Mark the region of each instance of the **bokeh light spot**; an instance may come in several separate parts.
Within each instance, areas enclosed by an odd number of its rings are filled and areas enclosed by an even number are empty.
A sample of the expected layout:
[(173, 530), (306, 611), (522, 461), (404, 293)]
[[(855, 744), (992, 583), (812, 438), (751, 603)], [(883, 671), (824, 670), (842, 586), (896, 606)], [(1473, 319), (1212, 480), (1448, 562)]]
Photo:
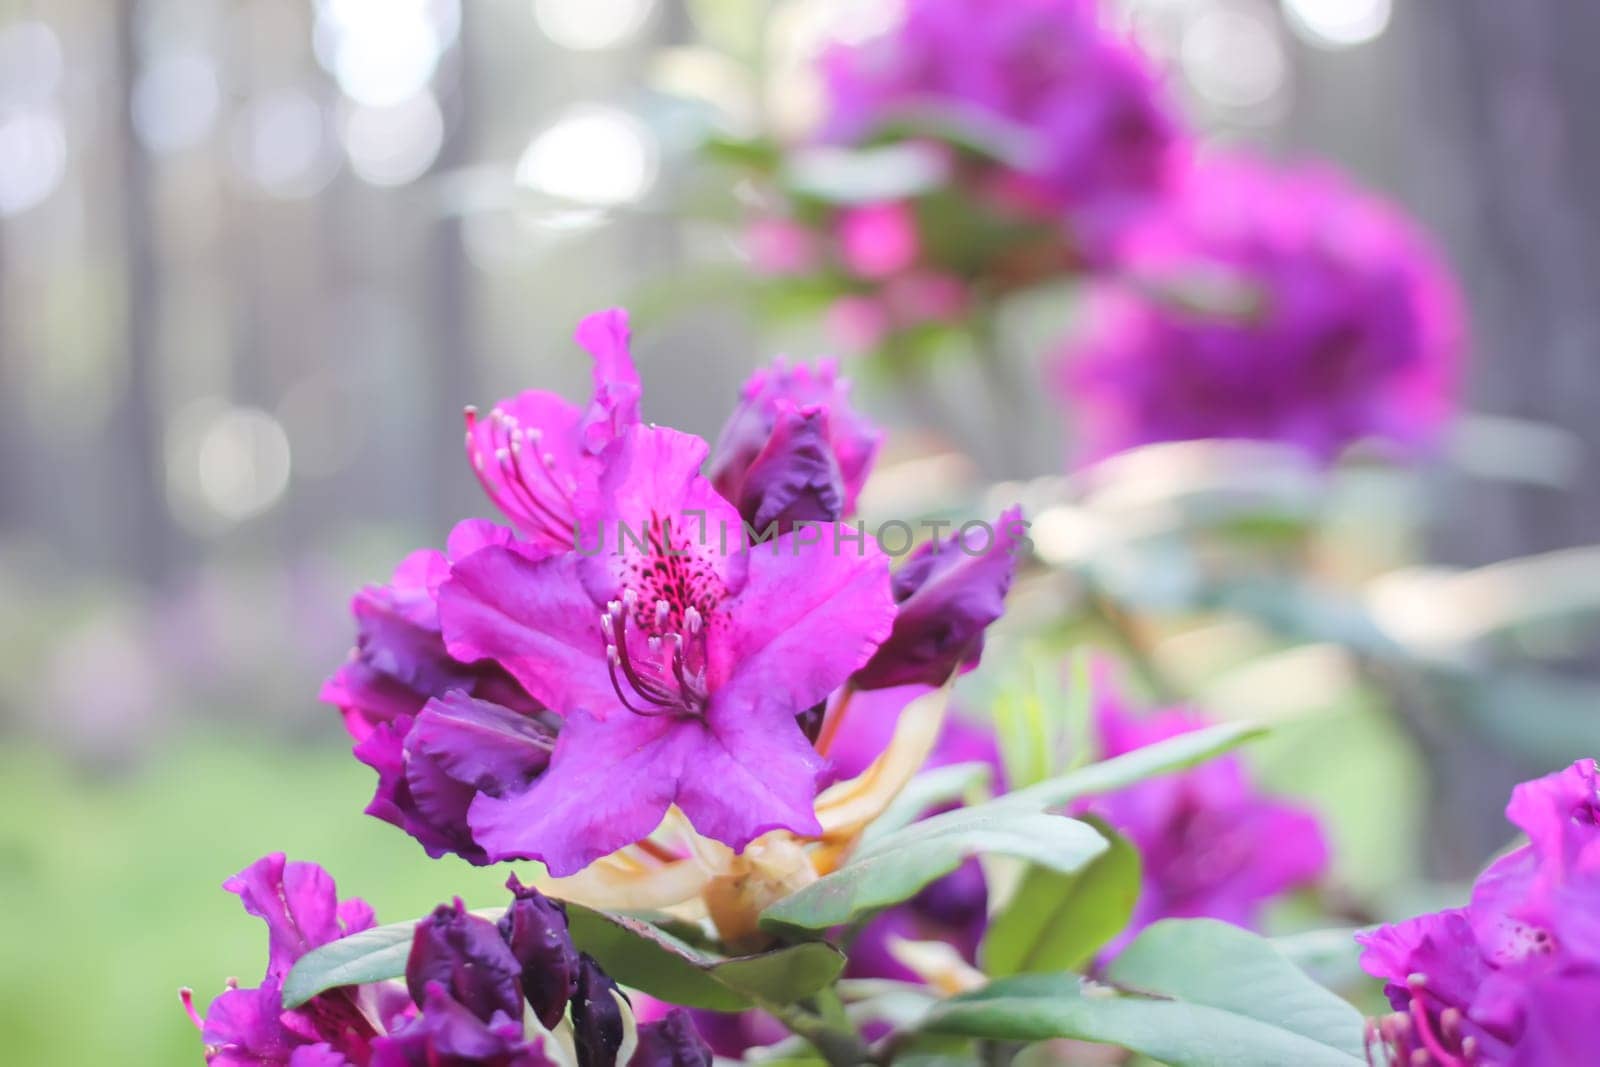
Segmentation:
[(535, 137), (516, 164), (516, 184), (546, 195), (594, 206), (616, 206), (641, 199), (653, 186), (659, 165), (658, 152), (653, 136), (637, 119), (615, 108), (587, 104), (573, 109)]
[(1333, 49), (1348, 48), (1369, 42), (1380, 36), (1389, 25), (1392, 14), (1392, 0), (1284, 0), (1285, 11), (1290, 28), (1301, 38), (1312, 45)]

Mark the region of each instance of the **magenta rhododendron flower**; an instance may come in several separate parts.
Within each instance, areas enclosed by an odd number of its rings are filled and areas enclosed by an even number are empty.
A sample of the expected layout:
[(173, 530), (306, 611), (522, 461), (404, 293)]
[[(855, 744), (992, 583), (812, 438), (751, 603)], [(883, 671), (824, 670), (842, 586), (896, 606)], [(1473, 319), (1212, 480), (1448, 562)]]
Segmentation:
[(459, 562), (440, 592), (446, 646), (464, 661), (492, 658), (563, 720), (550, 767), (526, 793), (508, 799), (479, 795), (468, 814), (474, 838), (494, 858), (538, 858), (556, 875), (566, 875), (650, 833), (675, 803), (700, 833), (739, 849), (768, 830), (819, 831), (812, 804), (821, 761), (795, 721), (860, 667), (888, 634), (893, 612), (885, 559), (872, 542), (840, 544), (826, 527), (797, 531), (762, 545), (745, 545), (740, 516), (699, 472), (708, 452), (703, 440), (671, 430), (638, 425), (621, 436), (599, 482), (595, 509), (583, 516), (581, 549), (536, 560), (509, 547), (488, 547)]
[(450, 562), (489, 544), (504, 544), (513, 539), (510, 531), (478, 519), (459, 524), (450, 536), (447, 552), (428, 549), (413, 552), (402, 561), (388, 584), (367, 586), (352, 599), (351, 610), (357, 621), (357, 643), (344, 665), (324, 684), (320, 699), (340, 708), (351, 736), (359, 743), (381, 724), (416, 715), (430, 699), (459, 689), (529, 711), (535, 706), (511, 677), (492, 663), (464, 664), (447, 654), (438, 624), (437, 590), (449, 573)]
[(1464, 330), (1455, 284), (1423, 235), (1398, 211), (1323, 168), (1274, 169), (1245, 156), (1217, 157), (1197, 166), (1169, 209), (1137, 228), (1124, 249), (1125, 281), (1106, 282), (1093, 295), (1088, 333), (1068, 345), (1062, 365), (1064, 388), (1081, 422), (1089, 454), (1098, 457), (1143, 443), (1209, 438), (1246, 438), (1287, 442), (1325, 459), (1364, 438), (1410, 448), (1430, 442), (1451, 410)]
[(995, 524), (969, 522), (946, 538), (936, 538), (918, 547), (893, 574), (893, 593), (898, 608), (891, 635), (851, 683), (859, 689), (874, 689), (916, 684), (941, 685), (957, 671), (968, 671), (979, 665), (986, 629), (1003, 614), (1005, 598), (1015, 573), (1027, 526), (1018, 506), (1003, 512)]
[(836, 363), (825, 360), (815, 367), (789, 364), (781, 358), (756, 373), (742, 386), (740, 402), (722, 431), (710, 462), (709, 477), (722, 496), (734, 505), (759, 534), (771, 521), (800, 520), (832, 521), (853, 512), (882, 440), (882, 432), (850, 405), (850, 381), (839, 375)]
[(602, 453), (622, 432), (639, 421), (640, 383), (630, 355), (627, 312), (615, 309), (588, 316), (578, 327), (575, 340), (594, 357), (594, 397), (586, 409), (554, 393), (532, 389), (500, 402), (484, 416), (468, 408), (466, 444), (469, 458), (488, 495), (532, 545), (557, 551), (572, 548), (577, 499), (593, 487), (603, 467)]
[(231, 988), (214, 999), (201, 1024), (207, 1064), (216, 1067), (344, 1067), (347, 1063), (366, 1064), (372, 1042), (412, 1009), (404, 993), (381, 986), (344, 987), (328, 991), (292, 1011), (283, 1010), (281, 987), (292, 966), (309, 951), (375, 925), (372, 911), (361, 899), (338, 900), (334, 880), (318, 865), (301, 862), (288, 863), (280, 852), (262, 858), (224, 883), (224, 888), (238, 895), (246, 911), (268, 924), (268, 964), (259, 988)]
[(491, 861), (474, 839), (467, 818), (473, 800), (481, 794), (499, 798), (524, 793), (548, 765), (555, 744), (556, 724), (546, 715), (521, 712), (456, 691), (429, 702), (418, 715), (381, 724), (352, 750), (355, 756), (378, 773), (378, 785), (366, 812), (406, 831), (434, 858), (451, 852), (478, 866)]
[(827, 114), (821, 137), (831, 142), (860, 143), (883, 133), (898, 122), (966, 118), (981, 126), (999, 126), (1015, 144), (1012, 165), (983, 171), (966, 179), (973, 195), (1011, 212), (1064, 224), (1067, 242), (1082, 255), (1100, 255), (1123, 224), (1163, 190), (1185, 136), (1152, 65), (1136, 47), (1106, 25), (1097, 0), (908, 0), (902, 22), (885, 34), (858, 44), (834, 46), (823, 58)]
[(451, 998), (442, 983), (428, 983), (422, 1004), (423, 1014), (391, 1036), (376, 1042), (369, 1067), (554, 1067), (538, 1043), (524, 1040), (522, 1023), (501, 1013), (487, 1023), (465, 1006)]
[[(1318, 819), (1303, 808), (1268, 797), (1252, 786), (1241, 758), (1231, 753), (1178, 773), (1169, 774), (1078, 803), (1077, 810), (1102, 816), (1138, 848), (1143, 864), (1141, 893), (1128, 929), (1108, 949), (1113, 953), (1145, 927), (1164, 918), (1215, 918), (1246, 927), (1256, 927), (1262, 906), (1274, 897), (1308, 884), (1324, 873), (1330, 857)], [(1138, 718), (1125, 708), (1108, 685), (1098, 692), (1094, 715), (1103, 758), (1112, 758), (1209, 725), (1202, 715), (1183, 709), (1169, 709)]]
[(1517, 786), (1506, 816), (1528, 835), (1528, 843), (1494, 862), (1476, 881), (1469, 906), (1425, 915), (1357, 936), (1364, 948), (1361, 961), (1368, 973), (1385, 980), (1385, 992), (1396, 1014), (1376, 1022), (1369, 1037), (1393, 1064), (1427, 1063), (1524, 1067), (1587, 1062), (1593, 1045), (1593, 1012), (1600, 999), (1600, 775), (1593, 760), (1583, 760), (1560, 772)]

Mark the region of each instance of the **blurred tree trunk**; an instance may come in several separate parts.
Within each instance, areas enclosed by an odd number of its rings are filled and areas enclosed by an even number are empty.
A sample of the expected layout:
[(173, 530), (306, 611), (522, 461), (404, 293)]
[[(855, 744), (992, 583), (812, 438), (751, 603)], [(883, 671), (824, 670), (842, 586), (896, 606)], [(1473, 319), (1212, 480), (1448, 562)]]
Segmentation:
[(464, 247), (464, 220), (455, 181), (473, 164), (478, 129), (481, 88), (474, 42), (483, 12), (463, 3), (458, 41), (447, 73), (454, 73), (453, 95), (442, 85), (439, 90), (446, 119), (445, 139), (427, 181), (431, 183), (433, 220), (427, 232), (420, 282), (424, 287), (421, 304), (426, 308), (427, 349), (420, 363), (424, 376), (422, 396), (432, 398), (427, 433), (434, 443), (421, 451), (429, 468), (422, 483), (428, 487), (427, 513), (432, 529), (447, 530), (455, 517), (467, 513), (473, 481), (462, 461), (459, 413), (450, 407), (483, 402), (478, 372), (481, 347), (473, 268)]
[[(1445, 520), (1437, 534), (1437, 553), (1449, 561), (1471, 565), (1600, 539), (1600, 297), (1600, 198), (1600, 125), (1593, 120), (1593, 102), (1600, 97), (1600, 66), (1593, 61), (1593, 43), (1600, 35), (1600, 6), (1589, 0), (1550, 0), (1537, 4), (1507, 4), (1494, 0), (1419, 0), (1397, 7), (1410, 63), (1402, 99), (1408, 100), (1408, 200), (1434, 206), (1467, 287), (1475, 342), (1469, 398), (1475, 410), (1549, 422), (1582, 443), (1582, 458), (1567, 489), (1474, 484), (1471, 488), (1471, 523)], [(1470, 502), (1454, 499), (1458, 517)]]
[[(1600, 126), (1592, 117), (1592, 102), (1600, 96), (1600, 66), (1593, 62), (1593, 43), (1600, 34), (1600, 6), (1589, 0), (1552, 0), (1537, 4), (1506, 4), (1498, 0), (1420, 0), (1396, 7), (1398, 161), (1405, 201), (1416, 205), (1443, 236), (1466, 291), (1474, 341), (1467, 401), (1471, 411), (1525, 418), (1557, 427), (1582, 445), (1582, 457), (1564, 488), (1464, 479), (1448, 487), (1433, 534), (1432, 555), (1446, 562), (1473, 565), (1600, 540), (1600, 262), (1600, 199)], [(1459, 716), (1448, 715), (1449, 728), (1424, 741), (1435, 767), (1432, 867), (1440, 874), (1467, 875), (1508, 838), (1502, 807), (1514, 782), (1553, 769), (1532, 765), (1462, 728)], [(1504, 715), (1537, 714), (1538, 708), (1505, 708)], [(1573, 666), (1592, 674), (1593, 662)]]
[(159, 329), (162, 289), (153, 218), (153, 178), (150, 160), (135, 131), (130, 104), (138, 71), (139, 0), (119, 0), (116, 9), (116, 80), (114, 130), (120, 203), (124, 297), (123, 361), (127, 372), (108, 426), (105, 471), (111, 483), (105, 488), (112, 505), (108, 532), (114, 557), (121, 561), (124, 572), (153, 584), (166, 579), (177, 547), (177, 533), (166, 503), (159, 373)]

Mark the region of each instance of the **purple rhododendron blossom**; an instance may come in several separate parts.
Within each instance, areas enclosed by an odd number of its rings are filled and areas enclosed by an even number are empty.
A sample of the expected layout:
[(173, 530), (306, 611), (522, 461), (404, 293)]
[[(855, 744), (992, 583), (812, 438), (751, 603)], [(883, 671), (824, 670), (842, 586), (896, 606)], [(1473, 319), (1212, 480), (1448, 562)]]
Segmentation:
[(1026, 527), (1019, 507), (1003, 512), (996, 524), (967, 524), (947, 538), (937, 538), (920, 546), (893, 574), (892, 583), (897, 612), (891, 636), (851, 682), (858, 689), (874, 689), (916, 684), (940, 685), (958, 671), (971, 671), (980, 661), (986, 629), (1003, 614), (1005, 597), (1013, 580)]
[[(1166, 918), (1215, 918), (1253, 929), (1263, 905), (1276, 896), (1312, 882), (1326, 870), (1330, 857), (1321, 827), (1311, 812), (1263, 794), (1252, 785), (1240, 756), (1231, 753), (1180, 772), (1165, 775), (1079, 802), (1074, 810), (1100, 815), (1137, 847), (1142, 859), (1142, 887), (1131, 923), (1107, 951), (1113, 954), (1151, 923)], [(1203, 715), (1184, 709), (1169, 709), (1138, 718), (1125, 708), (1108, 685), (1098, 692), (1094, 716), (1104, 759), (1115, 757), (1209, 725)]]
[(446, 647), (465, 662), (491, 657), (563, 720), (549, 769), (524, 794), (506, 799), (479, 795), (468, 817), (475, 840), (494, 858), (537, 858), (560, 877), (649, 834), (675, 803), (699, 832), (739, 849), (767, 830), (820, 831), (812, 806), (821, 761), (795, 721), (861, 666), (888, 634), (893, 613), (885, 559), (873, 544), (837, 544), (832, 530), (800, 531), (754, 547), (743, 542), (740, 516), (699, 472), (708, 450), (701, 439), (664, 428), (635, 426), (614, 444), (595, 492), (596, 507), (582, 515), (581, 549), (536, 560), (509, 547), (488, 547), (459, 562), (440, 592)]
[(520, 966), (523, 995), (536, 1016), (546, 1028), (555, 1028), (577, 988), (579, 957), (571, 938), (564, 906), (531, 887), (523, 886), (513, 873), (506, 886), (514, 893), (514, 902), (498, 923), (499, 932)]
[(469, 458), (485, 490), (531, 545), (558, 552), (572, 548), (579, 497), (592, 490), (603, 468), (602, 452), (626, 430), (639, 422), (640, 382), (629, 353), (628, 315), (615, 308), (589, 316), (578, 327), (575, 340), (593, 356), (595, 393), (587, 409), (551, 392), (532, 389), (500, 402), (483, 417), (468, 408), (466, 444)]
[(696, 1030), (692, 1017), (685, 1009), (675, 1007), (658, 1020), (642, 1024), (638, 1030), (638, 1046), (629, 1061), (629, 1067), (712, 1067), (712, 1050)]
[(1159, 441), (1230, 438), (1284, 441), (1326, 460), (1363, 438), (1411, 449), (1429, 443), (1451, 411), (1464, 330), (1455, 282), (1422, 234), (1400, 212), (1323, 168), (1275, 169), (1248, 157), (1228, 155), (1198, 164), (1168, 209), (1139, 226), (1124, 248), (1124, 274), (1139, 283), (1106, 282), (1093, 294), (1087, 334), (1069, 344), (1062, 363), (1063, 389), (1082, 419), (1088, 452), (1095, 457)]
[(1528, 835), (1528, 843), (1495, 861), (1478, 877), (1468, 907), (1424, 915), (1359, 936), (1364, 970), (1385, 981), (1385, 992), (1396, 1014), (1375, 1022), (1369, 1037), (1395, 1064), (1428, 1063), (1522, 1067), (1585, 1063), (1592, 1059), (1594, 1006), (1600, 1002), (1600, 806), (1600, 775), (1593, 760), (1583, 760), (1560, 772), (1519, 785), (1513, 793), (1506, 816)]
[(1163, 190), (1187, 138), (1150, 62), (1136, 46), (1106, 26), (1098, 0), (908, 0), (903, 20), (887, 33), (857, 44), (833, 46), (822, 59), (827, 115), (821, 134), (826, 142), (862, 143), (898, 121), (950, 115), (981, 127), (999, 125), (1017, 145), (1011, 165), (978, 175), (976, 193), (1026, 216), (1061, 221), (1081, 257), (1102, 256), (1121, 228)]
[(379, 726), (352, 750), (358, 759), (378, 772), (378, 785), (366, 812), (403, 829), (436, 858), (450, 852), (478, 866), (491, 862), (473, 838), (467, 817), (472, 802), (480, 794), (500, 798), (524, 793), (548, 766), (557, 728), (542, 715), (519, 712), (457, 691), (430, 701), (415, 718), (404, 716)]
[(486, 1021), (452, 998), (441, 983), (433, 982), (426, 987), (421, 1016), (374, 1043), (369, 1067), (553, 1067), (538, 1041), (526, 1042), (520, 1020), (501, 1013)]
[(389, 583), (371, 585), (359, 591), (350, 604), (358, 629), (357, 643), (344, 665), (323, 685), (321, 699), (340, 708), (351, 736), (359, 743), (381, 724), (416, 715), (430, 699), (460, 689), (528, 711), (535, 706), (510, 677), (493, 663), (464, 664), (449, 655), (445, 648), (438, 621), (437, 598), (439, 587), (448, 576), (451, 562), (489, 544), (506, 544), (513, 540), (511, 531), (482, 520), (467, 520), (453, 530), (445, 553), (430, 549), (413, 552), (400, 563)]
[(442, 905), (416, 925), (406, 968), (406, 986), (416, 1002), (423, 1003), (425, 992), (435, 985), (486, 1024), (497, 1014), (513, 1018), (520, 1017), (523, 999), (520, 979), (521, 967), (494, 922), (468, 913), (459, 897), (450, 905)]
[(717, 489), (759, 531), (784, 518), (831, 521), (853, 512), (882, 440), (882, 432), (849, 404), (850, 380), (839, 375), (836, 363), (824, 360), (815, 368), (779, 360), (752, 375), (741, 390), (741, 400), (718, 439), (708, 474)]
[(407, 1014), (406, 999), (376, 986), (344, 987), (327, 991), (292, 1011), (283, 1010), (281, 986), (296, 961), (313, 949), (374, 926), (373, 912), (361, 899), (338, 900), (333, 879), (318, 865), (301, 862), (288, 863), (280, 852), (262, 858), (225, 882), (223, 887), (239, 896), (245, 910), (268, 924), (268, 965), (260, 988), (231, 988), (214, 999), (201, 1025), (207, 1064), (213, 1067), (330, 1067), (347, 1063), (364, 1064), (373, 1039), (382, 1034), (390, 1022)]

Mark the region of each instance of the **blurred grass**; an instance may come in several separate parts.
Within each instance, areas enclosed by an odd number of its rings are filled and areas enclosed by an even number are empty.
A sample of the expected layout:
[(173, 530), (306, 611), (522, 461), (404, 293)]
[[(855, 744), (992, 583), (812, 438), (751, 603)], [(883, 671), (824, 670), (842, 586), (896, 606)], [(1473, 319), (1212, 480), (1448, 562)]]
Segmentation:
[(11, 741), (0, 754), (0, 1042), (6, 1063), (36, 1067), (72, 1067), (92, 1063), (169, 1066), (201, 1063), (200, 1038), (180, 1008), (176, 990), (191, 985), (203, 1009), (231, 974), (255, 985), (265, 966), (266, 929), (219, 886), (222, 880), (271, 850), (321, 863), (337, 880), (341, 894), (365, 897), (383, 922), (416, 917), (454, 893), (481, 907), (501, 898), (506, 869), (477, 870), (452, 858), (433, 862), (402, 833), (361, 813), (374, 777), (336, 743), (302, 749), (253, 737), (207, 736), (180, 741), (134, 776), (102, 781), (36, 745)]

